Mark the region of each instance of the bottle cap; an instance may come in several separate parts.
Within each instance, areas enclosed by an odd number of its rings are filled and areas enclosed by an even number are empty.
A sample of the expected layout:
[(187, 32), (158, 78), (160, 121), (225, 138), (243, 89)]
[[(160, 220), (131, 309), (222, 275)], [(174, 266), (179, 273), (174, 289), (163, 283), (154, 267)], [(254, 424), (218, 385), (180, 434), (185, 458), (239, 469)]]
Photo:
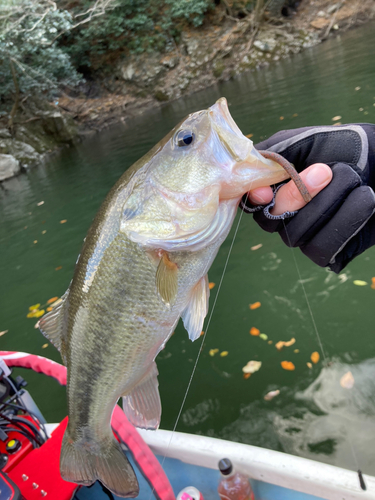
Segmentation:
[(228, 475), (232, 473), (233, 467), (232, 462), (227, 458), (225, 458), (220, 460), (218, 465), (219, 467), (219, 469), (222, 475)]

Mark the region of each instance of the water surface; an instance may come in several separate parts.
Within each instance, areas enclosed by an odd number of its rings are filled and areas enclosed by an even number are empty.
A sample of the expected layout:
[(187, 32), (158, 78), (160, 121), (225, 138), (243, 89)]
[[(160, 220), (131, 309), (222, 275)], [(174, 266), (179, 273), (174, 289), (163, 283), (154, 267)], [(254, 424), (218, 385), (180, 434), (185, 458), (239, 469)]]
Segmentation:
[[(278, 236), (262, 232), (249, 216), (243, 215), (196, 371), (176, 430), (224, 438), (284, 451), (368, 473), (375, 474), (375, 332), (373, 308), (375, 292), (370, 286), (356, 287), (352, 281), (358, 279), (370, 283), (375, 273), (375, 250), (371, 249), (351, 263), (339, 276), (317, 267), (298, 251), (285, 247)], [(210, 106), (221, 96), (227, 97), (232, 115), (245, 134), (252, 133), (256, 142), (282, 129), (311, 125), (331, 124), (334, 116), (340, 115), (342, 123), (375, 121), (375, 73), (373, 49), (375, 42), (374, 24), (370, 24), (288, 59), (151, 111), (62, 153), (49, 162), (3, 184), (0, 193), (0, 276), (0, 331), (9, 330), (0, 339), (1, 349), (28, 351), (60, 361), (58, 353), (34, 328), (35, 320), (26, 318), (29, 306), (64, 293), (70, 282), (83, 239), (97, 210), (109, 189), (126, 169), (148, 150), (188, 113)], [(157, 360), (163, 411), (161, 427), (173, 429), (202, 340), (191, 343), (180, 325)], [(57, 421), (66, 415), (65, 390), (52, 380), (24, 371), (36, 400), (49, 421)], [(234, 234), (233, 229), (209, 272), (210, 281), (216, 283), (211, 296), (212, 307)], [(250, 359), (263, 361), (261, 369), (248, 380), (242, 378), (242, 368)], [(343, 389), (338, 381), (349, 370), (356, 381), (352, 390)], [(296, 344), (278, 353), (274, 343), (296, 338)], [(273, 343), (248, 335), (252, 326), (259, 328)], [(307, 364), (313, 351), (319, 351), (322, 360), (310, 369)], [(281, 394), (271, 402), (264, 401), (264, 394), (278, 388)], [(293, 361), (296, 371), (284, 371), (279, 363), (284, 360)], [(209, 356), (210, 348), (228, 352), (227, 356)], [(325, 360), (309, 310), (310, 306), (322, 344)], [(261, 308), (251, 311), (248, 304), (261, 301)], [(308, 304), (303, 293), (301, 280), (305, 288)], [(258, 251), (250, 248), (261, 243)]]

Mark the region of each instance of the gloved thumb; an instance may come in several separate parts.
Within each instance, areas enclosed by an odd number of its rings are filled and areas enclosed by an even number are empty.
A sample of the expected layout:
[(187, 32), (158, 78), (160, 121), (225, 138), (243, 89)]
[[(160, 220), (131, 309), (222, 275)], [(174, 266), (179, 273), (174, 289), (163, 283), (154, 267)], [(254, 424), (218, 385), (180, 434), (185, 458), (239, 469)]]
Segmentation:
[[(291, 212), (296, 211), (304, 207), (306, 203), (303, 199), (297, 187), (293, 181), (289, 181), (278, 190), (275, 199), (275, 204), (271, 211), (270, 211), (272, 215), (280, 215), (286, 212)], [(300, 176), (312, 197), (316, 196), (321, 190), (329, 184), (333, 176), (331, 168), (327, 165), (322, 163), (317, 163), (312, 165), (300, 173)]]

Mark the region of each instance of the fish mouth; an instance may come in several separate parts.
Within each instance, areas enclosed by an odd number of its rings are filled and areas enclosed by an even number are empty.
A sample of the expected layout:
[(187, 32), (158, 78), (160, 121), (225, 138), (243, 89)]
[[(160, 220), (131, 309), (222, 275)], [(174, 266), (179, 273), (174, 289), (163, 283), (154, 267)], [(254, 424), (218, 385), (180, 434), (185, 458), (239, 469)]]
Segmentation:
[[(240, 137), (244, 137), (241, 131), (232, 117), (229, 111), (228, 105), (227, 101), (225, 97), (221, 97), (221, 98), (217, 100), (215, 104), (209, 108), (210, 114), (214, 119), (216, 121), (222, 122), (223, 119), (226, 124), (234, 133)], [(222, 119), (217, 120), (218, 116)]]
[(209, 108), (209, 115), (213, 128), (222, 144), (235, 162), (244, 162), (249, 156), (253, 147), (253, 143), (243, 135), (241, 131), (229, 112), (228, 105), (226, 98), (222, 97), (215, 104)]
[(258, 187), (268, 186), (286, 179), (289, 177), (284, 170), (277, 162), (265, 158), (255, 149), (252, 141), (248, 138), (244, 136), (232, 117), (229, 111), (227, 101), (223, 96), (214, 105), (209, 108), (209, 116), (214, 130), (221, 144), (225, 149), (232, 160), (230, 177), (222, 193), (226, 197), (231, 197), (240, 192), (244, 193), (250, 189)]

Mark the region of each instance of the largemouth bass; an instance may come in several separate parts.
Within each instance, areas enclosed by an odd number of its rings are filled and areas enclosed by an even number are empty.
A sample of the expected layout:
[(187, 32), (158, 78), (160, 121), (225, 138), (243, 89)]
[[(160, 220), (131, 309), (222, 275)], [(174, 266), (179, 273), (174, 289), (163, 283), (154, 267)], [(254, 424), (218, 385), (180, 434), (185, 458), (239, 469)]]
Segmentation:
[(113, 410), (119, 398), (123, 396), (123, 409), (131, 423), (140, 428), (156, 429), (160, 424), (161, 410), (155, 358), (168, 340), (181, 316), (191, 341), (199, 338), (208, 308), (209, 291), (207, 273), (221, 245), (230, 231), (240, 199), (248, 190), (282, 181), (290, 176), (278, 163), (264, 158), (254, 149), (251, 141), (242, 134), (229, 113), (226, 100), (222, 98), (207, 110), (193, 113), (178, 125), (147, 154), (126, 171), (109, 193), (95, 218), (86, 238), (75, 269), (73, 280), (59, 305), (40, 320), (40, 329), (59, 350), (68, 371), (67, 390), (69, 421), (62, 443), (60, 466), (63, 479), (87, 486), (98, 479), (115, 494), (124, 497), (135, 497), (138, 493), (138, 483), (133, 470), (112, 432), (110, 423)]

